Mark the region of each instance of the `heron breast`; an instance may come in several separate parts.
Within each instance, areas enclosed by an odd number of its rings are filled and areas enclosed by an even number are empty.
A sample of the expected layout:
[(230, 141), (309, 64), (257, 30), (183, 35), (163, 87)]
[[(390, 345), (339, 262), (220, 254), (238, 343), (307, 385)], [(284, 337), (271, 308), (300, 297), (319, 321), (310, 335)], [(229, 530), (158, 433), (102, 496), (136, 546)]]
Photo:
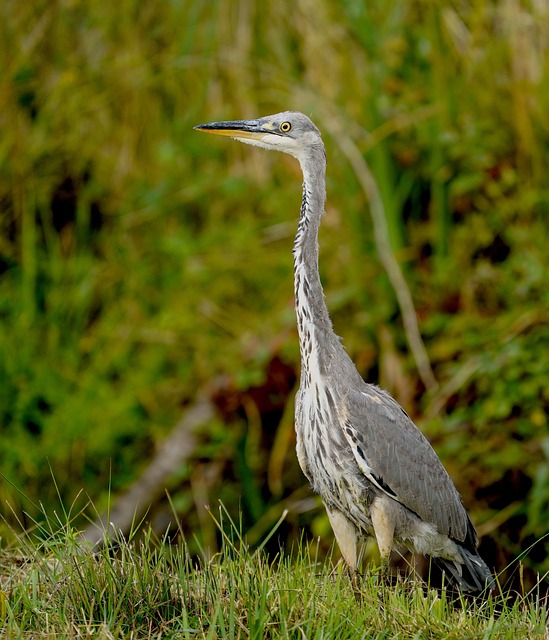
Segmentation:
[(360, 471), (340, 424), (341, 417), (338, 410), (338, 396), (323, 380), (315, 379), (311, 387), (300, 388), (296, 412), (297, 454), (300, 464), (305, 474), (310, 481), (314, 491), (321, 495), (325, 503), (340, 510), (347, 515), (362, 529), (370, 530), (369, 505), (373, 497), (365, 477)]

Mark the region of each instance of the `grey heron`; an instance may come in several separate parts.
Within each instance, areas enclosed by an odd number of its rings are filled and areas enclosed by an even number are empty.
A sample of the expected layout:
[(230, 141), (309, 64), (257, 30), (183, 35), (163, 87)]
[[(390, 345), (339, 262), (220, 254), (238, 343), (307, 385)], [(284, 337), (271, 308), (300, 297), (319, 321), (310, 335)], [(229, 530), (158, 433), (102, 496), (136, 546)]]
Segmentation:
[(482, 592), (492, 579), (489, 569), (477, 552), (478, 537), (458, 492), (431, 445), (407, 414), (389, 394), (377, 386), (364, 382), (334, 331), (325, 300), (318, 268), (318, 231), (326, 200), (326, 154), (320, 131), (308, 117), (299, 112), (288, 111), (257, 119), (206, 123), (194, 128), (205, 132), (228, 136), (245, 143), (290, 154), (299, 160), (303, 175), (302, 204), (293, 248), (295, 301), (301, 360), (300, 387), (296, 396), (295, 421), (298, 460), (305, 475), (322, 499), (343, 557), (352, 575), (357, 572), (359, 539), (374, 535), (382, 558), (386, 563), (393, 547), (402, 545), (414, 553), (430, 556), (446, 573), (449, 581), (465, 592)]

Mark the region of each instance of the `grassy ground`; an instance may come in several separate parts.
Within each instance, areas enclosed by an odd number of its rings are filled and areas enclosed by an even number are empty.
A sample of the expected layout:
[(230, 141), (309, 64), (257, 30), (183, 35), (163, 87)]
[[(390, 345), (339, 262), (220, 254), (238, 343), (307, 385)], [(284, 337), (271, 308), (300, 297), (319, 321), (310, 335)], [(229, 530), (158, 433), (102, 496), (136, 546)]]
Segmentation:
[[(269, 559), (261, 548), (251, 552), (236, 527), (222, 511), (218, 526), (223, 538), (221, 552), (209, 560), (191, 560), (186, 548), (147, 536), (120, 544), (115, 553), (105, 549), (96, 553), (82, 549), (75, 531), (68, 525), (55, 534), (40, 526), (33, 534), (22, 537), (17, 551), (5, 552), (0, 556), (0, 635), (9, 638), (300, 638), (547, 638), (547, 610), (533, 592), (506, 602), (500, 597), (478, 602), (453, 601), (445, 595), (407, 578), (390, 587), (380, 582), (379, 574), (372, 567), (363, 574), (358, 591), (354, 591), (341, 565), (334, 568), (330, 559), (320, 563), (312, 549), (303, 543), (290, 555), (281, 554)], [(47, 526), (55, 529), (55, 521)]]

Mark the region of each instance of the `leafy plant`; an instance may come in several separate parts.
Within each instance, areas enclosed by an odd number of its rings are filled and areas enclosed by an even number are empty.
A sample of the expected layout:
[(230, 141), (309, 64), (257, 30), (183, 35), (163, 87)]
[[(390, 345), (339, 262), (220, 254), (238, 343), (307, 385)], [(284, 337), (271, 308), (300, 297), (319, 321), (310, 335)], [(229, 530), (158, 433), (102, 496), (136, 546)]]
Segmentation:
[[(328, 536), (328, 525), (318, 500), (309, 495), (293, 454), (292, 399), (299, 367), (292, 304), (291, 246), (299, 204), (299, 173), (294, 160), (201, 139), (191, 126), (215, 118), (252, 117), (293, 107), (310, 114), (324, 133), (328, 158), (328, 206), (321, 233), (321, 272), (334, 322), (364, 377), (390, 389), (429, 434), (480, 526), (494, 563), (501, 567), (543, 535), (547, 512), (547, 285), (546, 225), (549, 92), (546, 40), (549, 22), (543, 4), (416, 2), (298, 2), (290, 9), (277, 2), (208, 3), (199, 1), (175, 3), (3, 3), (0, 9), (0, 462), (0, 496), (7, 521), (31, 522), (62, 499), (69, 504), (84, 490), (103, 511), (111, 488), (116, 494), (130, 487), (187, 407), (215, 380), (225, 380), (216, 399), (220, 417), (203, 429), (197, 450), (168, 482), (193, 554), (202, 542), (214, 548), (220, 542), (203, 507), (221, 496), (233, 514), (241, 507), (244, 526), (257, 541), (286, 508), (292, 510), (280, 532), (290, 547), (302, 528)], [(404, 277), (439, 389), (425, 393), (396, 290), (380, 257), (367, 197), (342, 135), (351, 140), (380, 194), (392, 250)], [(534, 548), (525, 560), (527, 580), (546, 570), (546, 556)], [(174, 517), (166, 499), (151, 508), (150, 519), (163, 525)], [(29, 504), (13, 486), (33, 498)]]

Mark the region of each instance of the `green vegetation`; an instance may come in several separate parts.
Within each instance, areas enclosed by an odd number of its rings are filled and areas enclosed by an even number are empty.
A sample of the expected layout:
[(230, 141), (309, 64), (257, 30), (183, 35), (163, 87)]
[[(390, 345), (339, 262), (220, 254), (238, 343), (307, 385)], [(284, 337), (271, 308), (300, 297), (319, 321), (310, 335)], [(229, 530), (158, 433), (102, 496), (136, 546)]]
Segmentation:
[(239, 528), (226, 520), (227, 514), (221, 510), (219, 524), (224, 536), (220, 553), (208, 560), (191, 560), (187, 548), (155, 539), (149, 530), (141, 542), (123, 542), (114, 556), (108, 549), (95, 554), (83, 551), (70, 524), (59, 529), (59, 522), (47, 524), (38, 545), (30, 537), (19, 540), (25, 555), (0, 554), (0, 627), (8, 638), (170, 638), (413, 638), (472, 638), (525, 639), (544, 638), (547, 612), (535, 591), (512, 604), (498, 598), (476, 603), (455, 599), (408, 578), (388, 588), (378, 573), (367, 571), (355, 592), (345, 572), (310, 553), (303, 544), (297, 544), (291, 562), (286, 555), (269, 558), (262, 549), (251, 553)]
[[(290, 5), (272, 0), (138, 2), (6, 2), (0, 4), (0, 506), (0, 547), (17, 544), (12, 527), (25, 529), (63, 502), (93, 518), (88, 496), (102, 513), (112, 496), (132, 486), (186, 408), (214, 383), (218, 417), (202, 426), (195, 449), (167, 483), (173, 504), (161, 497), (147, 513), (155, 531), (178, 535), (172, 508), (176, 511), (192, 557), (221, 545), (220, 535), (204, 506), (222, 500), (231, 514), (240, 513), (250, 545), (258, 545), (286, 509), (289, 513), (276, 534), (289, 553), (303, 530), (306, 541), (320, 536), (319, 559), (328, 554), (332, 538), (323, 508), (306, 487), (294, 454), (292, 410), (299, 360), (293, 313), (291, 247), (300, 201), (300, 175), (294, 159), (199, 135), (191, 126), (209, 120), (252, 117), (292, 108), (310, 114), (324, 134), (328, 157), (328, 206), (321, 234), (321, 272), (334, 324), (365, 379), (390, 389), (429, 437), (452, 476), (482, 536), (481, 553), (500, 572), (502, 582), (525, 595), (549, 571), (547, 527), (549, 520), (549, 305), (547, 233), (549, 147), (549, 9), (546, 2), (411, 0), (298, 0)], [(231, 562), (246, 562), (241, 579), (274, 580), (281, 614), (288, 606), (303, 607), (287, 623), (297, 636), (300, 624), (320, 634), (314, 616), (341, 625), (348, 603), (338, 613), (327, 609), (305, 587), (284, 605), (290, 580), (318, 581), (318, 593), (342, 602), (344, 586), (327, 575), (309, 575), (309, 560), (298, 561), (292, 578), (285, 556), (273, 563), (224, 556), (198, 573), (210, 589), (234, 589)], [(427, 389), (412, 351), (397, 293), (378, 251), (370, 208), (373, 184), (377, 189), (390, 243), (411, 294), (425, 347), (438, 384)], [(22, 572), (21, 594), (38, 579), (51, 583), (53, 568), (40, 564), (41, 548)], [(102, 616), (81, 591), (73, 610), (97, 623)], [(58, 599), (73, 579), (32, 598), (52, 597), (50, 605), (68, 620)], [(128, 570), (136, 571), (154, 552), (127, 548)], [(461, 635), (490, 632), (488, 610)], [(171, 578), (147, 568), (163, 590)], [(207, 615), (212, 630), (221, 620), (215, 607)], [(91, 577), (92, 557), (83, 560), (82, 575)], [(184, 614), (166, 608), (161, 620)], [(246, 599), (249, 612), (266, 604)], [(188, 571), (186, 555), (173, 571)], [(518, 624), (530, 605), (515, 610)], [(371, 612), (367, 603), (353, 621)], [(279, 551), (273, 538), (265, 550)], [(395, 598), (420, 598), (400, 591)]]

